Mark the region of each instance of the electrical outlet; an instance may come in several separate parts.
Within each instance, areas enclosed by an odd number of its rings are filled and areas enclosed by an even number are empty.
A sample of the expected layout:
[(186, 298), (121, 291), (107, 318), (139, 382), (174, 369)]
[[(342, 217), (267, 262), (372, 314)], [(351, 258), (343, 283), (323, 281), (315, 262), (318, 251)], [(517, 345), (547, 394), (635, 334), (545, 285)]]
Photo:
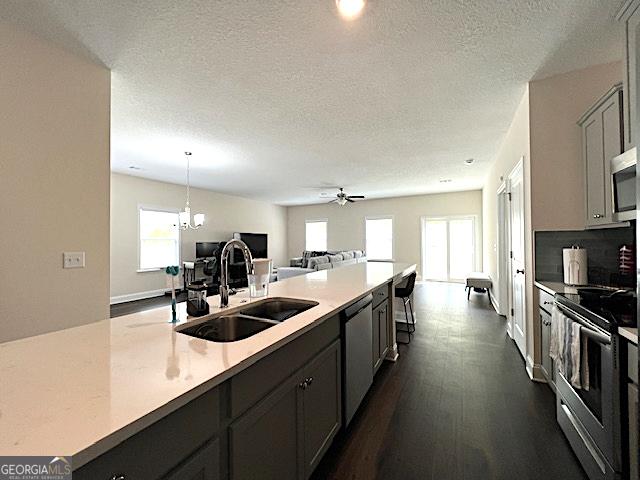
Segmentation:
[(63, 268), (85, 268), (85, 252), (63, 252)]

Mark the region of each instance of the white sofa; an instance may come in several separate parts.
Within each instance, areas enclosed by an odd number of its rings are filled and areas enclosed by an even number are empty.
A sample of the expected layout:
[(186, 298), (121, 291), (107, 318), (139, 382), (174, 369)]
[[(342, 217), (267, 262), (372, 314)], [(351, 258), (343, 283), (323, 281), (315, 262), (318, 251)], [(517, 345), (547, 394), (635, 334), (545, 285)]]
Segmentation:
[(292, 277), (309, 273), (315, 271), (331, 269), (357, 263), (362, 263), (367, 261), (366, 256), (361, 250), (350, 250), (348, 251), (343, 251), (329, 252), (325, 255), (315, 256), (309, 257), (306, 261), (306, 266), (303, 262), (301, 266), (283, 267), (279, 267), (277, 271), (277, 281)]

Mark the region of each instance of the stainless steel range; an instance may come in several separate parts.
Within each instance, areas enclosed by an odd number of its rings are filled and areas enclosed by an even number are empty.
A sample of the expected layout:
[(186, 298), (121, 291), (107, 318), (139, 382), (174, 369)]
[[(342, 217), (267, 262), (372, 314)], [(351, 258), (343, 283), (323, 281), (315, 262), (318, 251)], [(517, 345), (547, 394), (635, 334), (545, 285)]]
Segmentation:
[(621, 479), (622, 465), (621, 404), (620, 395), (620, 354), (617, 331), (618, 325), (636, 324), (636, 300), (632, 292), (620, 292), (614, 295), (603, 292), (598, 293), (586, 288), (583, 295), (561, 294), (555, 295), (555, 306), (563, 316), (569, 320), (569, 326), (576, 322), (579, 326), (585, 363), (588, 369), (583, 374), (589, 378), (588, 388), (575, 387), (576, 383), (567, 373), (556, 372), (557, 402), (557, 420), (590, 479)]

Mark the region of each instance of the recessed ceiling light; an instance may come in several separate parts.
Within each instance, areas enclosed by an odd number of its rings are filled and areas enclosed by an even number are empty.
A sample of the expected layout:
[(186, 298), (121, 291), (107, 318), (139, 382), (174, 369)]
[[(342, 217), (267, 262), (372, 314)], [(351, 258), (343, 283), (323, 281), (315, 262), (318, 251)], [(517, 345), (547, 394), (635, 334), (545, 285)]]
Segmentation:
[(440, 183), (449, 183), (453, 181), (450, 179), (442, 179), (441, 178)]
[(474, 159), (472, 158), (468, 158), (470, 159), (467, 159), (463, 162), (467, 165), (470, 165), (474, 163)]
[(353, 20), (360, 16), (364, 8), (365, 4), (365, 0), (336, 0), (336, 4), (339, 12), (342, 17), (347, 20)]

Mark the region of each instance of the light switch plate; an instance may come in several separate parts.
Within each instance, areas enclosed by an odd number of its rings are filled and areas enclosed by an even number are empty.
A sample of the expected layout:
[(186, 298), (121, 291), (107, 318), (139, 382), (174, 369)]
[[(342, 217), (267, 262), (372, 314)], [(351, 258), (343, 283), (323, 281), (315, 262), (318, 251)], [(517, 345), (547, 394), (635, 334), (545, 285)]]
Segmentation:
[(85, 268), (85, 252), (63, 252), (63, 268)]

